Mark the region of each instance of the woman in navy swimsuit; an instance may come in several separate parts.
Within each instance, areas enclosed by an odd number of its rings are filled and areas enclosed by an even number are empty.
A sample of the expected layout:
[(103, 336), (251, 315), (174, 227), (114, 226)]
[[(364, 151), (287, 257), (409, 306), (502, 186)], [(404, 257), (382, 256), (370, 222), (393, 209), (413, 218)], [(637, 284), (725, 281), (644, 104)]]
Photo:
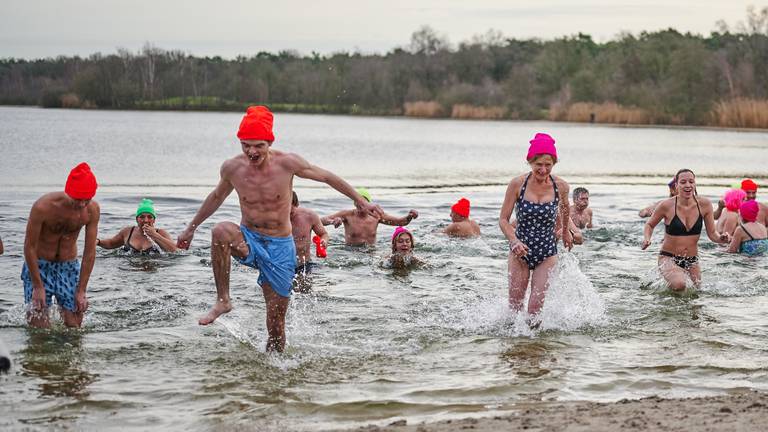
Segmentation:
[(665, 234), (658, 259), (659, 271), (673, 291), (683, 291), (686, 287), (686, 281), (689, 277), (696, 287), (700, 286), (701, 276), (698, 255), (698, 242), (704, 226), (708, 236), (713, 242), (724, 244), (729, 243), (729, 234), (717, 232), (713, 216), (713, 206), (707, 198), (696, 196), (695, 175), (690, 169), (681, 169), (675, 176), (678, 192), (677, 196), (662, 201), (656, 208), (644, 228), (644, 239), (641, 247), (644, 251), (650, 244), (653, 229), (663, 218), (665, 225)]
[[(509, 307), (515, 311), (523, 310), (523, 303), (530, 280), (531, 292), (528, 304), (528, 312), (533, 318), (530, 322), (534, 322), (542, 307), (548, 286), (549, 273), (557, 262), (556, 234), (562, 221), (568, 221), (569, 209), (568, 195), (570, 187), (564, 180), (550, 173), (558, 159), (554, 141), (548, 134), (538, 133), (530, 143), (527, 160), (531, 168), (530, 172), (514, 178), (509, 184), (501, 211), (499, 223), (501, 230), (509, 242), (508, 274), (509, 278)], [(573, 244), (572, 234), (566, 228), (563, 232), (563, 244), (570, 250)], [(516, 210), (516, 225), (510, 222), (513, 210)]]

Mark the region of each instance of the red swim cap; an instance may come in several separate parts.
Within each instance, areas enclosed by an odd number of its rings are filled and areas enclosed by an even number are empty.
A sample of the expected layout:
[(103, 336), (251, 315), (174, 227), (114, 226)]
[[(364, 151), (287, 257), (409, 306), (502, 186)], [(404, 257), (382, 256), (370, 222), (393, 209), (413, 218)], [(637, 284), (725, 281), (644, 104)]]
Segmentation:
[(240, 140), (262, 140), (271, 142), (274, 141), (273, 129), (273, 114), (266, 106), (249, 106), (240, 124), (237, 136)]
[(751, 179), (744, 179), (741, 183), (741, 189), (745, 191), (755, 191), (758, 189), (758, 185)]
[(461, 198), (458, 202), (454, 204), (451, 208), (452, 211), (463, 217), (469, 217), (470, 211), (470, 201), (465, 198)]
[(82, 200), (88, 200), (92, 199), (96, 192), (98, 186), (95, 177), (87, 163), (83, 162), (71, 170), (65, 185), (65, 193), (73, 199)]

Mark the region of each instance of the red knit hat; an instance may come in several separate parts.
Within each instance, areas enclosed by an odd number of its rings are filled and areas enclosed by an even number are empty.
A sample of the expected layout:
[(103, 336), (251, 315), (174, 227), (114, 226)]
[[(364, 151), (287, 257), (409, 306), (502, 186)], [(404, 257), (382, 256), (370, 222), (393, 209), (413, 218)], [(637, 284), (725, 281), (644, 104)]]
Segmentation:
[(741, 183), (741, 189), (746, 192), (747, 191), (755, 191), (758, 189), (758, 185), (751, 179), (744, 179)]
[(273, 114), (266, 106), (249, 106), (240, 124), (237, 136), (240, 140), (262, 140), (271, 142), (275, 140), (272, 130), (273, 126)]
[(470, 201), (465, 198), (461, 198), (458, 202), (454, 204), (451, 208), (452, 211), (463, 217), (469, 217), (470, 211)]
[(98, 186), (95, 177), (87, 163), (83, 162), (72, 169), (67, 179), (65, 187), (65, 193), (72, 198), (78, 200), (88, 200), (92, 199), (96, 192)]

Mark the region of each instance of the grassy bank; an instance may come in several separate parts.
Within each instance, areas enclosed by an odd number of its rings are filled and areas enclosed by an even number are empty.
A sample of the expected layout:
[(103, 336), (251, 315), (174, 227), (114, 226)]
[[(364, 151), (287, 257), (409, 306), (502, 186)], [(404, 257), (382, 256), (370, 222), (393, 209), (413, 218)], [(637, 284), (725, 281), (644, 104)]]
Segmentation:
[[(178, 97), (141, 101), (120, 107), (121, 109), (191, 111), (224, 111), (243, 112), (249, 105), (266, 104), (275, 112), (319, 114), (335, 114), (377, 116), (400, 116), (424, 118), (480, 119), (485, 120), (515, 120), (519, 119), (630, 125), (674, 125), (740, 128), (768, 129), (768, 100), (736, 99), (716, 103), (701, 123), (687, 123), (677, 116), (630, 106), (623, 106), (613, 102), (595, 103), (580, 102), (571, 104), (553, 103), (548, 110), (521, 113), (503, 106), (480, 106), (465, 104), (443, 105), (436, 101), (420, 101), (406, 102), (401, 109), (370, 109), (355, 105), (303, 104), (251, 102), (242, 102), (211, 96), (197, 97)], [(58, 101), (48, 101), (43, 107), (82, 108), (89, 109), (96, 108), (95, 104), (81, 100), (71, 92), (59, 96)]]

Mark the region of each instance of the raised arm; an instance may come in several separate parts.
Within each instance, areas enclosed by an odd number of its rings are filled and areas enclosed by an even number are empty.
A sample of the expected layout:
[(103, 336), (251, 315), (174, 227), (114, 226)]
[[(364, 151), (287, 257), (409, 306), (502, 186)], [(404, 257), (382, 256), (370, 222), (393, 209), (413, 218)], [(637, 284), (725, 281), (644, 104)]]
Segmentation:
[(383, 211), (380, 206), (370, 203), (355, 190), (351, 185), (335, 174), (327, 170), (310, 164), (298, 155), (291, 154), (291, 163), (294, 164), (294, 171), (296, 175), (300, 177), (325, 183), (351, 199), (358, 209), (367, 211), (369, 213), (380, 218), (383, 216)]
[(144, 227), (144, 234), (151, 238), (163, 251), (168, 252), (176, 252), (178, 248), (171, 235), (166, 230), (158, 229), (148, 225)]
[(342, 224), (347, 216), (349, 216), (352, 211), (350, 210), (343, 210), (332, 214), (328, 216), (322, 217), (320, 220), (323, 226), (333, 225), (337, 228)]
[(178, 237), (176, 245), (178, 248), (185, 249), (189, 248), (195, 232), (198, 227), (219, 208), (224, 201), (229, 195), (233, 191), (234, 187), (228, 179), (228, 161), (222, 165), (220, 172), (220, 178), (219, 182), (212, 192), (205, 199), (190, 223), (187, 227)]
[(120, 247), (124, 245), (127, 234), (131, 228), (130, 226), (121, 229), (115, 236), (108, 238), (100, 239), (102, 238), (97, 238), (96, 244), (100, 247), (106, 249), (114, 249)]
[(711, 241), (721, 244), (727, 244), (730, 240), (730, 235), (727, 233), (721, 233), (716, 230), (712, 206), (709, 200), (705, 198), (699, 198), (700, 202), (700, 208), (703, 208), (703, 217), (707, 235)]
[(98, 232), (98, 225), (100, 218), (100, 208), (97, 202), (91, 201), (88, 205), (89, 221), (86, 225), (84, 247), (78, 283), (75, 295), (75, 299), (76, 311), (80, 313), (85, 312), (88, 308), (88, 303), (86, 295), (87, 285), (94, 265), (96, 252), (96, 243)]
[(717, 207), (714, 212), (713, 217), (714, 221), (720, 219), (721, 214), (725, 207), (725, 204), (723, 199), (719, 199), (718, 202)]
[(658, 207), (658, 206), (660, 202), (655, 202), (649, 206), (639, 211), (638, 214), (639, 217), (644, 218), (648, 217), (652, 215), (656, 207)]
[(408, 214), (402, 217), (396, 217), (385, 213), (381, 219), (380, 222), (387, 225), (394, 226), (403, 226), (407, 225), (414, 219), (418, 218), (418, 211), (411, 209)]

